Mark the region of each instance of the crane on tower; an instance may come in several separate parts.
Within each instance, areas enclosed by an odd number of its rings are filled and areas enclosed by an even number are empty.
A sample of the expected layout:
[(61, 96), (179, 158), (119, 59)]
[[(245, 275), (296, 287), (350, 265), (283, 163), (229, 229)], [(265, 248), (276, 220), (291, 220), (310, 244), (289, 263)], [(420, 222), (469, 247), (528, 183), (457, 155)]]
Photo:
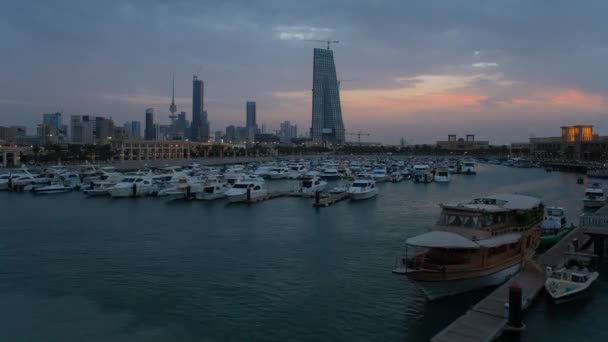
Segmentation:
[(304, 40), (307, 41), (316, 42), (327, 43), (327, 50), (330, 50), (330, 44), (337, 44), (341, 42), (337, 40), (322, 40), (308, 39)]
[(357, 136), (358, 140), (358, 143), (361, 147), (361, 136), (369, 136), (372, 134), (368, 133), (364, 133), (360, 131), (356, 133), (345, 133), (346, 135), (353, 136)]

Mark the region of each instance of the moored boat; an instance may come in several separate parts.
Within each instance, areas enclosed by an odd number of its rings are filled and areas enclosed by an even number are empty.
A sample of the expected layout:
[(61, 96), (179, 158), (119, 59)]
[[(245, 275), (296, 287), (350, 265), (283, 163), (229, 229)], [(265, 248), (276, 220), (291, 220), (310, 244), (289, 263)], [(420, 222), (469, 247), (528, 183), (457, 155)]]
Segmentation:
[(399, 258), (397, 266), (393, 272), (404, 274), (431, 299), (457, 294), (485, 287), (499, 285), (518, 272), (524, 260), (532, 255), (539, 242), (539, 224), (543, 216), (543, 204), (536, 198), (527, 196), (510, 194), (497, 194), (467, 201), (440, 205), (442, 209), (440, 217), (433, 231), (407, 239), (405, 255)]
[(589, 270), (586, 266), (573, 266), (567, 267), (562, 267), (554, 270), (550, 267), (547, 268), (547, 278), (544, 285), (545, 289), (553, 301), (558, 304), (569, 301), (578, 297), (587, 292), (591, 286), (597, 279), (600, 273)]
[(558, 242), (571, 231), (574, 227), (572, 224), (568, 225), (566, 221), (566, 212), (564, 208), (558, 207), (546, 207), (544, 217), (540, 227), (541, 232), (539, 249), (547, 249), (549, 248)]
[(606, 199), (605, 195), (604, 190), (599, 183), (594, 183), (586, 189), (584, 197), (583, 202), (584, 207), (589, 208), (599, 208), (606, 204)]

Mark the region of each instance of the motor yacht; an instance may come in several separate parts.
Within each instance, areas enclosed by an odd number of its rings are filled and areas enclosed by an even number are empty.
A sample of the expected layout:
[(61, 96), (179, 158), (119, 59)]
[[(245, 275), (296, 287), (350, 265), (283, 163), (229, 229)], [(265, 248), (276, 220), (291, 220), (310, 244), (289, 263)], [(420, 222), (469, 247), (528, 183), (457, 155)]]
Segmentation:
[(539, 243), (540, 233), (538, 228), (543, 217), (543, 205), (539, 199), (527, 196), (511, 194), (497, 194), (473, 199), (468, 201), (440, 204), (442, 210), (438, 221), (432, 230), (407, 239), (405, 254), (398, 258), (397, 266), (392, 272), (406, 275), (430, 300), (503, 283), (513, 275), (519, 271), (524, 261), (532, 256)]
[(450, 174), (448, 169), (446, 168), (441, 167), (436, 169), (434, 177), (434, 181), (440, 183), (446, 183), (450, 181)]
[(476, 174), (475, 161), (471, 159), (467, 159), (463, 161), (460, 172), (463, 174), (467, 174), (472, 175)]
[(594, 183), (586, 189), (584, 197), (583, 202), (584, 207), (589, 208), (599, 208), (606, 204), (606, 199), (604, 190), (599, 183)]
[(124, 197), (140, 197), (149, 195), (152, 191), (153, 188), (151, 176), (147, 175), (125, 175), (118, 183), (113, 186), (109, 187), (107, 190), (110, 196), (117, 198)]
[(202, 190), (196, 193), (194, 197), (198, 200), (212, 200), (221, 199), (226, 197), (226, 193), (231, 187), (227, 183), (214, 181), (215, 182), (210, 182), (203, 185)]
[(328, 183), (318, 177), (314, 177), (306, 179), (305, 179), (300, 182), (300, 186), (298, 190), (298, 192), (308, 194), (314, 194), (315, 192), (319, 192), (324, 191), (327, 187)]
[(35, 188), (31, 191), (35, 194), (40, 195), (51, 194), (66, 193), (75, 190), (75, 187), (67, 185), (61, 182)]
[(404, 180), (404, 177), (402, 173), (400, 172), (393, 172), (390, 176), (390, 178), (391, 182), (396, 183), (400, 182)]
[(278, 167), (273, 168), (269, 171), (268, 176), (269, 178), (274, 180), (281, 179), (285, 179), (289, 177), (290, 173), (290, 169), (284, 166), (280, 166)]
[(306, 173), (307, 169), (304, 165), (296, 164), (298, 165), (293, 165), (289, 166), (289, 171), (288, 178), (291, 179), (300, 179)]
[(267, 191), (265, 187), (263, 182), (248, 180), (239, 180), (234, 184), (232, 188), (226, 191), (226, 195), (227, 199), (231, 202), (244, 202), (264, 197), (267, 195)]
[(357, 179), (353, 181), (348, 191), (350, 195), (352, 200), (363, 200), (372, 198), (378, 195), (378, 190), (376, 186), (376, 182), (372, 179)]
[(373, 169), (371, 175), (373, 179), (377, 182), (383, 182), (388, 180), (389, 178), (387, 174), (387, 172), (385, 168), (383, 168)]
[(565, 208), (560, 207), (546, 207), (544, 217), (540, 227), (541, 232), (539, 249), (548, 249), (558, 242), (571, 231), (575, 227), (571, 224), (567, 224)]
[(434, 176), (431, 170), (429, 165), (423, 164), (417, 164), (419, 165), (414, 165), (413, 170), (413, 174), (414, 182), (417, 183), (428, 183), (433, 182), (434, 178)]
[(338, 180), (342, 178), (342, 177), (338, 171), (337, 168), (324, 168), (321, 172), (319, 176), (324, 179), (329, 181), (334, 180)]
[(161, 197), (165, 197), (167, 201), (180, 200), (188, 200), (194, 198), (196, 193), (200, 192), (203, 188), (203, 184), (199, 179), (190, 177), (184, 177), (178, 181), (178, 183), (158, 191), (157, 196)]

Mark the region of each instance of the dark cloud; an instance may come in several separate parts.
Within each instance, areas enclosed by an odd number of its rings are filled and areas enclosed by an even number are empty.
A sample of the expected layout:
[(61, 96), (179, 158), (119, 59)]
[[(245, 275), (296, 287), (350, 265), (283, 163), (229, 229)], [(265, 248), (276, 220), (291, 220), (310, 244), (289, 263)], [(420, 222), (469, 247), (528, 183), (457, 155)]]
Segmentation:
[[(603, 21), (608, 5), (605, 1), (542, 1), (538, 0), (464, 1), (368, 1), (334, 0), (289, 1), (283, 0), (255, 1), (238, 0), (212, 1), (181, 0), (169, 1), (95, 1), (58, 0), (54, 1), (15, 1), (4, 4), (0, 16), (0, 43), (2, 47), (0, 90), (0, 113), (3, 124), (36, 123), (44, 111), (64, 110), (66, 114), (91, 113), (113, 116), (118, 122), (141, 118), (146, 107), (155, 106), (160, 114), (169, 108), (159, 98), (170, 94), (170, 74), (176, 72), (178, 97), (188, 97), (191, 92), (191, 76), (202, 64), (209, 99), (208, 109), (214, 128), (219, 129), (230, 123), (243, 122), (244, 102), (249, 99), (257, 99), (261, 120), (275, 127), (280, 119), (288, 119), (306, 127), (310, 122), (310, 105), (287, 110), (272, 94), (279, 91), (308, 91), (311, 85), (312, 48), (318, 45), (297, 38), (334, 38), (342, 42), (334, 48), (340, 78), (358, 80), (344, 84), (344, 89), (405, 87), (397, 81), (432, 74), (469, 75), (480, 73), (499, 73), (518, 87), (499, 86), (495, 78), (478, 80), (467, 89), (485, 93), (487, 112), (479, 129), (490, 128), (502, 113), (492, 110), (492, 104), (509, 102), (514, 96), (534, 90), (574, 88), (602, 96), (608, 91), (604, 61), (608, 58), (607, 27)], [(158, 99), (149, 103), (129, 101), (108, 101), (105, 94)], [(548, 117), (547, 126), (558, 124), (553, 115)], [(399, 137), (387, 134), (386, 141), (395, 142)], [(178, 103), (178, 109), (189, 111), (188, 104)], [(502, 131), (504, 138), (519, 133)], [(577, 120), (577, 113), (570, 113), (572, 122)], [(365, 122), (350, 120), (363, 127)]]

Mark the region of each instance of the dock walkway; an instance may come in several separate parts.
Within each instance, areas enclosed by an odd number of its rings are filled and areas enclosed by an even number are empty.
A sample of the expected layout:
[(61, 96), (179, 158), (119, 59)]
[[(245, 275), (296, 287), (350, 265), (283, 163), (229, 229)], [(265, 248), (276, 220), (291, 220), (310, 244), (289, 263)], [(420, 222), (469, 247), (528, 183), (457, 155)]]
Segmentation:
[(494, 291), (432, 338), (432, 342), (484, 342), (492, 341), (499, 337), (507, 324), (508, 314), (505, 305), (508, 301), (509, 287), (515, 282), (522, 288), (522, 309), (524, 310), (529, 307), (533, 300), (542, 290), (545, 280), (544, 267), (550, 266), (554, 267), (565, 262), (565, 254), (569, 249), (569, 245), (577, 238), (582, 245), (587, 245), (587, 239), (580, 227), (575, 229), (550, 249), (536, 259), (538, 263), (528, 262), (519, 273)]

